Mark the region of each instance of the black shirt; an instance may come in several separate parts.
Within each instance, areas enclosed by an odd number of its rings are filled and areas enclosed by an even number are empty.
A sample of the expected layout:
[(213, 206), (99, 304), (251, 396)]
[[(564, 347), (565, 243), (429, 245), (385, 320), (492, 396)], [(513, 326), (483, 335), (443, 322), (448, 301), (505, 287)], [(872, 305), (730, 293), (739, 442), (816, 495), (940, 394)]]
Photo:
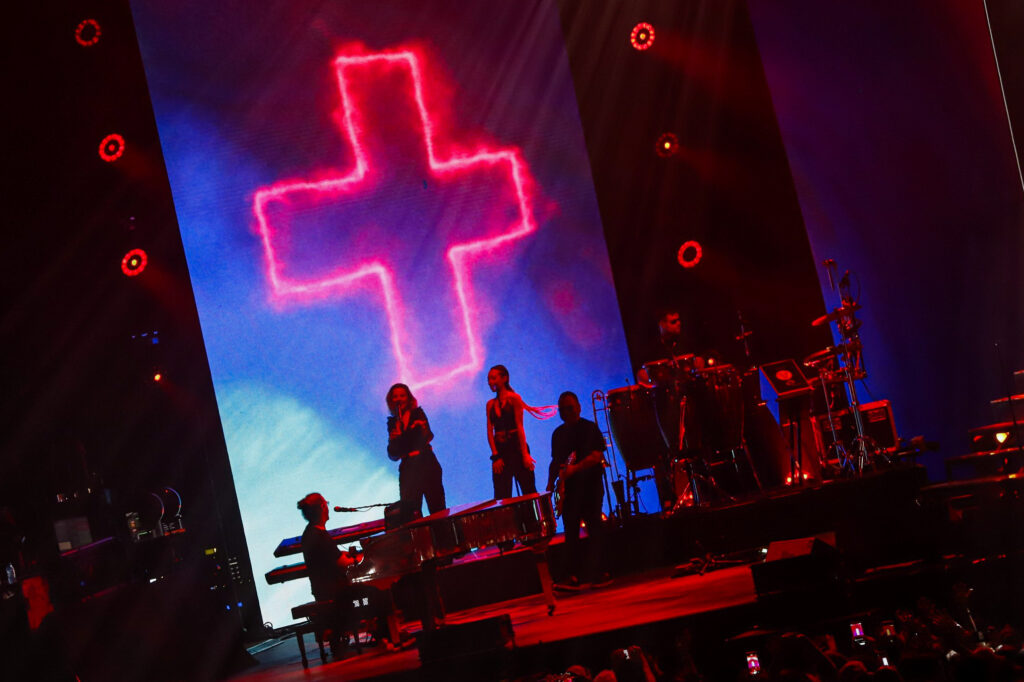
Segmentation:
[[(549, 471), (549, 477), (552, 481), (557, 475), (560, 468), (567, 463), (571, 454), (575, 452), (578, 461), (595, 451), (603, 452), (607, 449), (604, 437), (595, 423), (582, 417), (573, 424), (564, 423), (556, 429), (552, 435), (552, 459)], [(602, 467), (595, 467), (579, 474), (580, 478), (585, 480), (594, 479), (600, 481), (602, 474)]]
[[(413, 452), (423, 455), (432, 454), (430, 441), (434, 438), (425, 413), (419, 406), (409, 412), (408, 425), (402, 433), (393, 437), (389, 435), (388, 452), (389, 458), (394, 461), (404, 460)], [(393, 432), (399, 419), (394, 416), (389, 416), (387, 425), (389, 434)]]
[(338, 564), (341, 551), (325, 529), (309, 524), (303, 533), (301, 540), (302, 552), (307, 569), (314, 598), (318, 601), (334, 600), (337, 596), (339, 584), (343, 584), (345, 579), (343, 569)]

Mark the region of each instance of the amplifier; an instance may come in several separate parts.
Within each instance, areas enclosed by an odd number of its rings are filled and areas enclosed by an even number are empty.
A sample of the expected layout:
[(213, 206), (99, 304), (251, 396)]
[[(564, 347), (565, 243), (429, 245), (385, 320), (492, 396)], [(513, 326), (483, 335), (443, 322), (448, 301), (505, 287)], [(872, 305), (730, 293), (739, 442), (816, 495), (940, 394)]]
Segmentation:
[[(891, 402), (887, 399), (861, 404), (860, 409), (865, 435), (874, 440), (880, 448), (888, 450), (897, 448), (899, 441), (892, 410)], [(840, 441), (847, 446), (851, 444), (856, 434), (853, 416), (850, 408), (845, 408), (832, 413), (833, 426)], [(815, 437), (819, 440), (823, 453), (832, 442), (832, 435), (829, 423), (828, 415), (819, 415), (814, 418)]]

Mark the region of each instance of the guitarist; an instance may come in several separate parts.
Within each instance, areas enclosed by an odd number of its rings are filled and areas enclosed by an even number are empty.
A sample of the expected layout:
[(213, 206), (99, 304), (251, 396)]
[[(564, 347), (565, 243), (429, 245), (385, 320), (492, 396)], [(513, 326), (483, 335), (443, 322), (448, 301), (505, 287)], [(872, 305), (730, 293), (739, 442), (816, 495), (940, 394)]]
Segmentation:
[[(604, 452), (606, 448), (604, 437), (594, 422), (581, 417), (581, 407), (577, 396), (567, 390), (560, 395), (558, 403), (559, 415), (564, 423), (555, 430), (552, 436), (552, 455), (546, 490), (553, 491), (558, 479), (562, 490), (561, 505), (567, 551), (569, 556), (571, 574), (566, 582), (554, 585), (558, 589), (577, 591), (582, 588), (581, 578), (591, 578), (593, 586), (602, 586), (611, 582), (604, 565), (604, 531), (602, 519)], [(588, 557), (582, 554), (580, 544), (580, 522), (585, 522), (589, 540)]]

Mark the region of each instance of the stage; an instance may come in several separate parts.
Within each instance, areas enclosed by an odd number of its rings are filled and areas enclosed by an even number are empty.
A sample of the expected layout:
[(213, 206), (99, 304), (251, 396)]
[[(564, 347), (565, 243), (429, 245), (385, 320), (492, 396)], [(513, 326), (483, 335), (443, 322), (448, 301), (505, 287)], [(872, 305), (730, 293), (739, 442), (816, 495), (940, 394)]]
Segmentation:
[[(468, 609), (450, 614), (447, 625), (456, 625), (504, 614), (511, 616), (515, 636), (514, 666), (571, 658), (575, 650), (582, 660), (595, 642), (628, 639), (630, 631), (672, 623), (677, 626), (687, 621), (695, 622), (716, 612), (731, 609), (738, 611), (753, 604), (756, 596), (749, 566), (744, 565), (699, 575), (672, 578), (672, 568), (616, 580), (608, 587), (591, 589), (559, 597), (556, 612), (548, 617), (546, 605), (538, 595)], [(278, 645), (256, 655), (260, 667), (231, 679), (252, 681), (323, 679), (415, 678), (423, 671), (415, 644), (394, 652), (378, 646), (357, 656), (352, 650), (349, 657), (321, 665), (317, 649), (310, 635), (304, 638), (310, 662), (309, 671), (303, 670), (294, 636), (284, 636)], [(418, 621), (403, 626), (403, 635), (414, 637), (420, 632)]]
[[(435, 662), (422, 663), (418, 644), (423, 634), (408, 595), (399, 588), (395, 599), (403, 609), (402, 648), (393, 651), (383, 646), (347, 650), (343, 658), (322, 664), (311, 634), (304, 637), (310, 668), (303, 671), (295, 636), (285, 629), (253, 649), (259, 664), (234, 680), (347, 679), (452, 679), (456, 668), (465, 679), (493, 679), (562, 671), (577, 663), (596, 669), (608, 666), (608, 652), (637, 644), (661, 657), (676, 647), (683, 632), (692, 649), (688, 654), (703, 670), (728, 675), (739, 659), (736, 649), (786, 628), (812, 624), (826, 629), (852, 615), (888, 609), (910, 594), (942, 594), (954, 577), (1004, 576), (1019, 564), (1017, 539), (998, 544), (1009, 551), (990, 556), (977, 551), (992, 544), (971, 542), (978, 524), (987, 525), (993, 516), (1014, 512), (990, 503), (994, 489), (1017, 491), (1020, 486), (1015, 478), (951, 485), (926, 486), (920, 467), (908, 465), (855, 478), (779, 490), (742, 501), (681, 510), (672, 516), (635, 518), (613, 531), (610, 555), (614, 578), (610, 585), (573, 593), (559, 592), (555, 612), (549, 616), (535, 576), (527, 569), (530, 551), (521, 547), (505, 554), (493, 549), (462, 558), (440, 572), (439, 584), (449, 610), (445, 627), (454, 629), (508, 615), (514, 637), (505, 643), (463, 637), (430, 654)], [(547, 549), (556, 579), (563, 575), (564, 544), (558, 535)], [(951, 516), (951, 505), (963, 508)], [(514, 598), (488, 599), (514, 593)], [(981, 518), (969, 510), (985, 510)]]

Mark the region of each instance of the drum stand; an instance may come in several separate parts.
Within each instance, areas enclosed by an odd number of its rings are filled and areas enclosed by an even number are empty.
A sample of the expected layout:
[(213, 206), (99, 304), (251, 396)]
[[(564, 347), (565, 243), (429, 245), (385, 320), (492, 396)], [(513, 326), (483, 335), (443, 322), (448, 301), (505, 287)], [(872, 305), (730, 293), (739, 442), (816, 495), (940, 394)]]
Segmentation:
[[(861, 324), (856, 318), (856, 311), (861, 307), (853, 298), (850, 292), (849, 270), (840, 279), (838, 286), (842, 306), (812, 322), (813, 327), (834, 321), (844, 343), (826, 352), (842, 359), (842, 372), (856, 434), (851, 443), (852, 453), (845, 448), (836, 434), (827, 393), (827, 373), (821, 373), (823, 387), (826, 393), (826, 404), (833, 440), (830, 450), (834, 450), (839, 461), (842, 473), (862, 474), (872, 458), (881, 454), (878, 445), (865, 432), (855, 383), (858, 374), (862, 377), (867, 375), (861, 370), (862, 360), (862, 345), (858, 331)], [(835, 266), (834, 261), (825, 261), (829, 271), (829, 278), (832, 282), (832, 270)]]
[(840, 466), (840, 474), (856, 474), (856, 469), (852, 459), (837, 433), (834, 420), (832, 414), (831, 397), (828, 386), (827, 377), (827, 372), (821, 371), (819, 375), (824, 395), (824, 399), (828, 421), (832, 438), (832, 443), (825, 451), (824, 456), (825, 460), (822, 464), (823, 471), (827, 466), (830, 456), (834, 454)]
[[(683, 492), (678, 495), (673, 511), (681, 508), (688, 492), (693, 502), (693, 506), (705, 506), (711, 502), (707, 494), (733, 501), (733, 497), (721, 489), (710, 472), (705, 473), (697, 471), (697, 465), (702, 462), (701, 457), (691, 455), (678, 457), (674, 463), (681, 463), (687, 476), (687, 485)], [(686, 404), (688, 400), (684, 397), (680, 400), (679, 433), (679, 438), (675, 452), (680, 453), (684, 452)], [(675, 467), (672, 466), (672, 477), (675, 478)]]

